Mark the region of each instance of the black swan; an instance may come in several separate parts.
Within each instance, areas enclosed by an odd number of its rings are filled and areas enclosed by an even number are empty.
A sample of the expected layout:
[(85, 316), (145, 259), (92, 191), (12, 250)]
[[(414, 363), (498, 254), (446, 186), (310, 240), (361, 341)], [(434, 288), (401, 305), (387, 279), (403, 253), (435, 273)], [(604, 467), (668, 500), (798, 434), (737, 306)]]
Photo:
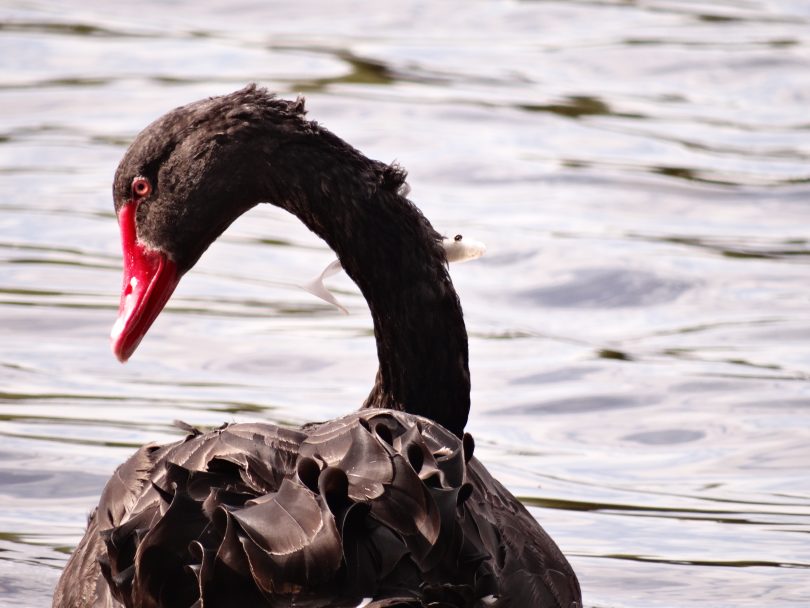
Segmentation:
[(113, 329), (113, 350), (122, 361), (130, 357), (183, 275), (233, 220), (261, 201), (268, 201), (296, 215), (336, 252), (343, 267), (360, 288), (371, 309), (380, 365), (373, 389), (361, 410), (334, 420), (292, 429), (261, 423), (231, 424), (206, 433), (187, 426), (187, 437), (170, 445), (145, 445), (119, 467), (108, 482), (81, 541), (64, 570), (53, 598), (56, 607), (355, 607), (543, 607), (581, 607), (580, 585), (565, 556), (524, 507), (472, 457), (473, 441), (464, 431), (469, 409), (470, 386), (466, 329), (439, 235), (406, 196), (403, 170), (369, 159), (324, 128), (304, 118), (303, 101), (287, 102), (253, 86), (175, 109), (146, 128), (134, 141), (116, 171), (113, 191), (124, 251), (124, 284), (118, 321)]

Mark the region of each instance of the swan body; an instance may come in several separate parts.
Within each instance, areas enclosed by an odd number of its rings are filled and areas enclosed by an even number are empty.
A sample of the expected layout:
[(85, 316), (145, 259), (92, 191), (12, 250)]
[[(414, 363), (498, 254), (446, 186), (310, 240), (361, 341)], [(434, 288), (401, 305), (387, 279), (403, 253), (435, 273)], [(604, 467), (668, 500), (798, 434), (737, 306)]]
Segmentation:
[(363, 409), (331, 421), (291, 429), (263, 423), (231, 424), (206, 433), (186, 426), (187, 437), (169, 445), (144, 445), (112, 475), (57, 586), (53, 605), (58, 608), (120, 607), (135, 608), (325, 607), (416, 608), (581, 608), (578, 579), (560, 550), (529, 513), (473, 456), (473, 440), (464, 430), (469, 409), (469, 378), (466, 334), (461, 309), (447, 271), (448, 252), (440, 236), (406, 196), (403, 170), (370, 160), (320, 126), (304, 118), (303, 101), (287, 102), (251, 85), (232, 94), (182, 106), (154, 122), (136, 138), (117, 170), (113, 192), (124, 252), (124, 278), (119, 316), (112, 333), (114, 353), (124, 362), (131, 356), (183, 275), (235, 218), (263, 200), (292, 212), (336, 251), (341, 265), (360, 288), (372, 313), (380, 367)]

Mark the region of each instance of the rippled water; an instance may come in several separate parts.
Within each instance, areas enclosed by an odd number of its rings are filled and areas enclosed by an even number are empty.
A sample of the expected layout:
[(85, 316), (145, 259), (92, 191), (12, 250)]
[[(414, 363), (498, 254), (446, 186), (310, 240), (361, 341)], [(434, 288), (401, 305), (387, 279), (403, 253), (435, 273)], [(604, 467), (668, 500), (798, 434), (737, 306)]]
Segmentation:
[(200, 425), (257, 418), (290, 425), (351, 411), (365, 398), (376, 368), (370, 318), (356, 288), (344, 277), (332, 281), (352, 314), (346, 318), (297, 288), (333, 259), (330, 252), (291, 217), (267, 205), (236, 223), (189, 275), (128, 366), (117, 365), (106, 342), (120, 287), (120, 255), (110, 193), (111, 175), (130, 138), (168, 108), (256, 81), (289, 96), (306, 93), (311, 115), (376, 159), (396, 160), (409, 169), (412, 196), (439, 229), (476, 236), (490, 248), (484, 260), (452, 268), (470, 329), (474, 408), (469, 429), (477, 436), (480, 458), (527, 504), (568, 555), (581, 579), (587, 607), (810, 606), (810, 3), (800, 0), (517, 2), (223, 2), (74, 3), (10, 0), (0, 6), (0, 596), (2, 606), (44, 606), (108, 474), (136, 445), (179, 437), (174, 418)]

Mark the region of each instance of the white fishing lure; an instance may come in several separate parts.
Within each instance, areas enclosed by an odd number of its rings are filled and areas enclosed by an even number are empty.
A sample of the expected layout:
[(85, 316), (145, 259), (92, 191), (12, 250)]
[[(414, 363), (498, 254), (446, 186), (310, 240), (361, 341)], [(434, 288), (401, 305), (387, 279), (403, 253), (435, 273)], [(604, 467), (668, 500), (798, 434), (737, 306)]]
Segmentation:
[(484, 255), (486, 251), (486, 247), (483, 242), (472, 239), (464, 239), (459, 233), (453, 237), (444, 237), (442, 243), (445, 250), (446, 256), (448, 262), (460, 263), (476, 259)]
[[(462, 235), (458, 234), (453, 237), (444, 237), (442, 241), (447, 261), (451, 263), (461, 263), (479, 258), (486, 252), (486, 246), (482, 242), (472, 239), (464, 239)], [(343, 269), (339, 260), (334, 260), (324, 269), (320, 275), (300, 286), (306, 291), (334, 306), (344, 314), (349, 315), (348, 310), (342, 306), (334, 295), (324, 284), (324, 280), (340, 272)]]
[(319, 276), (300, 286), (305, 290), (339, 309), (344, 314), (349, 315), (348, 310), (340, 304), (336, 297), (328, 290), (323, 280), (338, 273), (342, 270), (341, 262), (337, 259), (327, 265)]

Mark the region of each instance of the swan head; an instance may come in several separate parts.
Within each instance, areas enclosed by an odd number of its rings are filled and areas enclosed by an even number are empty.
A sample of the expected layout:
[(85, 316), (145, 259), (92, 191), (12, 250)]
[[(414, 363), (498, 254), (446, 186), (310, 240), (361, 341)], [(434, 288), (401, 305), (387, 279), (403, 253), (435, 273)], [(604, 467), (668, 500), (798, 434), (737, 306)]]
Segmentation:
[(120, 162), (114, 179), (113, 196), (120, 231), (124, 262), (123, 282), (118, 317), (111, 331), (112, 349), (117, 358), (124, 363), (130, 357), (169, 299), (184, 273), (191, 269), (211, 243), (240, 215), (278, 189), (264, 159), (284, 143), (308, 131), (310, 123), (304, 119), (303, 102), (281, 100), (252, 85), (229, 95), (208, 99), (177, 108), (152, 123), (137, 136)]

